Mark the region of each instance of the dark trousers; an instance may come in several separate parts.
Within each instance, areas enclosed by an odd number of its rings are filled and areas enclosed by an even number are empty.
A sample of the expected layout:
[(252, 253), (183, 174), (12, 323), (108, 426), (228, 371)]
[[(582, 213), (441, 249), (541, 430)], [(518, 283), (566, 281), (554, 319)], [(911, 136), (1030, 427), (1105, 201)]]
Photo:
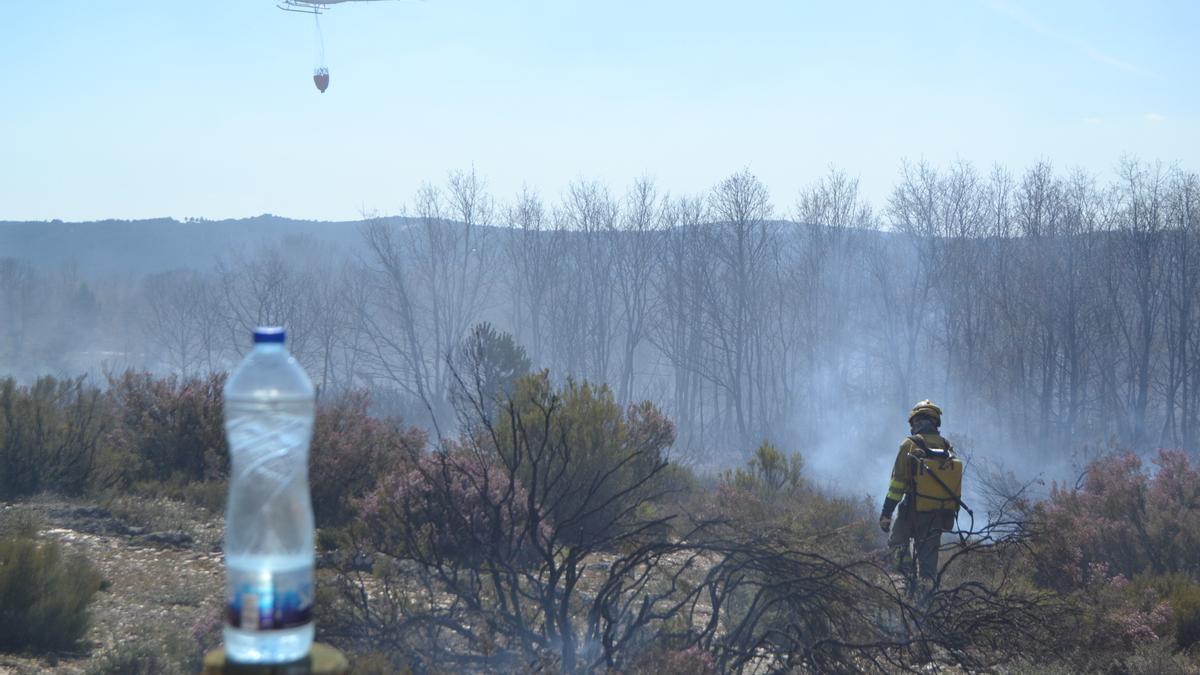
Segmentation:
[(889, 546), (893, 549), (898, 569), (905, 574), (912, 574), (915, 557), (916, 571), (923, 577), (932, 580), (937, 576), (940, 543), (942, 532), (953, 529), (954, 523), (954, 513), (949, 511), (916, 512), (911, 500), (907, 496), (901, 503), (889, 537)]

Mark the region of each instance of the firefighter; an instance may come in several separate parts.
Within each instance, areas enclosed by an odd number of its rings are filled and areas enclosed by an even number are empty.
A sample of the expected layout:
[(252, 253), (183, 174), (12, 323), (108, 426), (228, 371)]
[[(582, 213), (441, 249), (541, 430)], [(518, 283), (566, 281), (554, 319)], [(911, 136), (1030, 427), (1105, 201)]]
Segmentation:
[[(882, 530), (890, 533), (888, 544), (894, 552), (896, 569), (911, 579), (915, 573), (932, 582), (937, 576), (941, 533), (954, 529), (957, 510), (960, 505), (962, 462), (956, 457), (950, 443), (939, 434), (942, 410), (929, 400), (923, 400), (913, 408), (909, 417), (911, 434), (901, 445), (892, 470), (890, 484), (879, 521)], [(899, 503), (899, 513), (893, 524), (893, 515)]]

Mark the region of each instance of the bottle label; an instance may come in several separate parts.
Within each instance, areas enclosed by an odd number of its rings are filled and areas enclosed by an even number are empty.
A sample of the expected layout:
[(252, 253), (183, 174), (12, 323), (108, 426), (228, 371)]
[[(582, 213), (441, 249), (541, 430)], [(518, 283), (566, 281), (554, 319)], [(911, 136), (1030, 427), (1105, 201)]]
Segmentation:
[(311, 623), (313, 616), (314, 586), (312, 568), (308, 567), (280, 572), (227, 568), (227, 602), (226, 621), (231, 627), (246, 630), (275, 630), (299, 627)]

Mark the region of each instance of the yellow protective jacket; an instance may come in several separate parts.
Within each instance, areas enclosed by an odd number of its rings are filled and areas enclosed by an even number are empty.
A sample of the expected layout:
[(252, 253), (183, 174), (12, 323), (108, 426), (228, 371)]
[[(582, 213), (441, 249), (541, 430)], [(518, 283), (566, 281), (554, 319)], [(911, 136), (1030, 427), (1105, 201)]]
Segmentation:
[[(897, 503), (904, 495), (914, 492), (914, 475), (915, 463), (912, 458), (923, 456), (923, 451), (907, 437), (900, 446), (892, 471), (887, 499)], [(947, 449), (951, 446), (941, 435), (934, 433), (918, 434), (928, 447), (934, 449)]]

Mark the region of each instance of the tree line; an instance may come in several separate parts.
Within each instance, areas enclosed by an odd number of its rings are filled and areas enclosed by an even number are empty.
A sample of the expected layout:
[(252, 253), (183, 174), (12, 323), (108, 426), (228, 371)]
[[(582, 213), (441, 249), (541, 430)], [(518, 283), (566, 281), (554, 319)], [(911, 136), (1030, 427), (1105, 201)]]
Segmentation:
[[(324, 392), (372, 389), (376, 404), (436, 431), (451, 432), (454, 361), (467, 335), (482, 322), (512, 335), (535, 368), (547, 368), (555, 378), (609, 383), (619, 404), (653, 399), (676, 424), (678, 451), (704, 464), (731, 452), (747, 453), (766, 437), (792, 447), (887, 442), (912, 401), (927, 397), (944, 402), (954, 426), (982, 446), (1004, 439), (1044, 454), (1111, 442), (1142, 449), (1165, 445), (1195, 451), (1200, 430), (1200, 239), (1200, 178), (1175, 166), (1123, 158), (1110, 179), (1038, 163), (1016, 174), (1000, 166), (985, 172), (968, 163), (904, 163), (885, 205), (868, 205), (855, 179), (836, 169), (798, 192), (791, 204), (777, 205), (766, 186), (748, 170), (736, 172), (700, 195), (674, 196), (644, 177), (618, 193), (597, 182), (577, 181), (554, 200), (528, 189), (502, 204), (475, 172), (459, 172), (419, 190), (402, 216), (365, 218), (357, 247), (337, 249), (315, 239), (288, 238), (226, 255), (210, 268), (170, 271), (133, 282), (38, 270), (18, 260), (0, 260), (0, 363), (60, 372), (72, 366), (61, 354), (86, 351), (110, 367), (144, 367), (194, 376), (226, 370), (242, 352), (253, 325), (285, 324), (292, 349)], [(56, 311), (72, 318), (69, 331), (54, 329)]]

